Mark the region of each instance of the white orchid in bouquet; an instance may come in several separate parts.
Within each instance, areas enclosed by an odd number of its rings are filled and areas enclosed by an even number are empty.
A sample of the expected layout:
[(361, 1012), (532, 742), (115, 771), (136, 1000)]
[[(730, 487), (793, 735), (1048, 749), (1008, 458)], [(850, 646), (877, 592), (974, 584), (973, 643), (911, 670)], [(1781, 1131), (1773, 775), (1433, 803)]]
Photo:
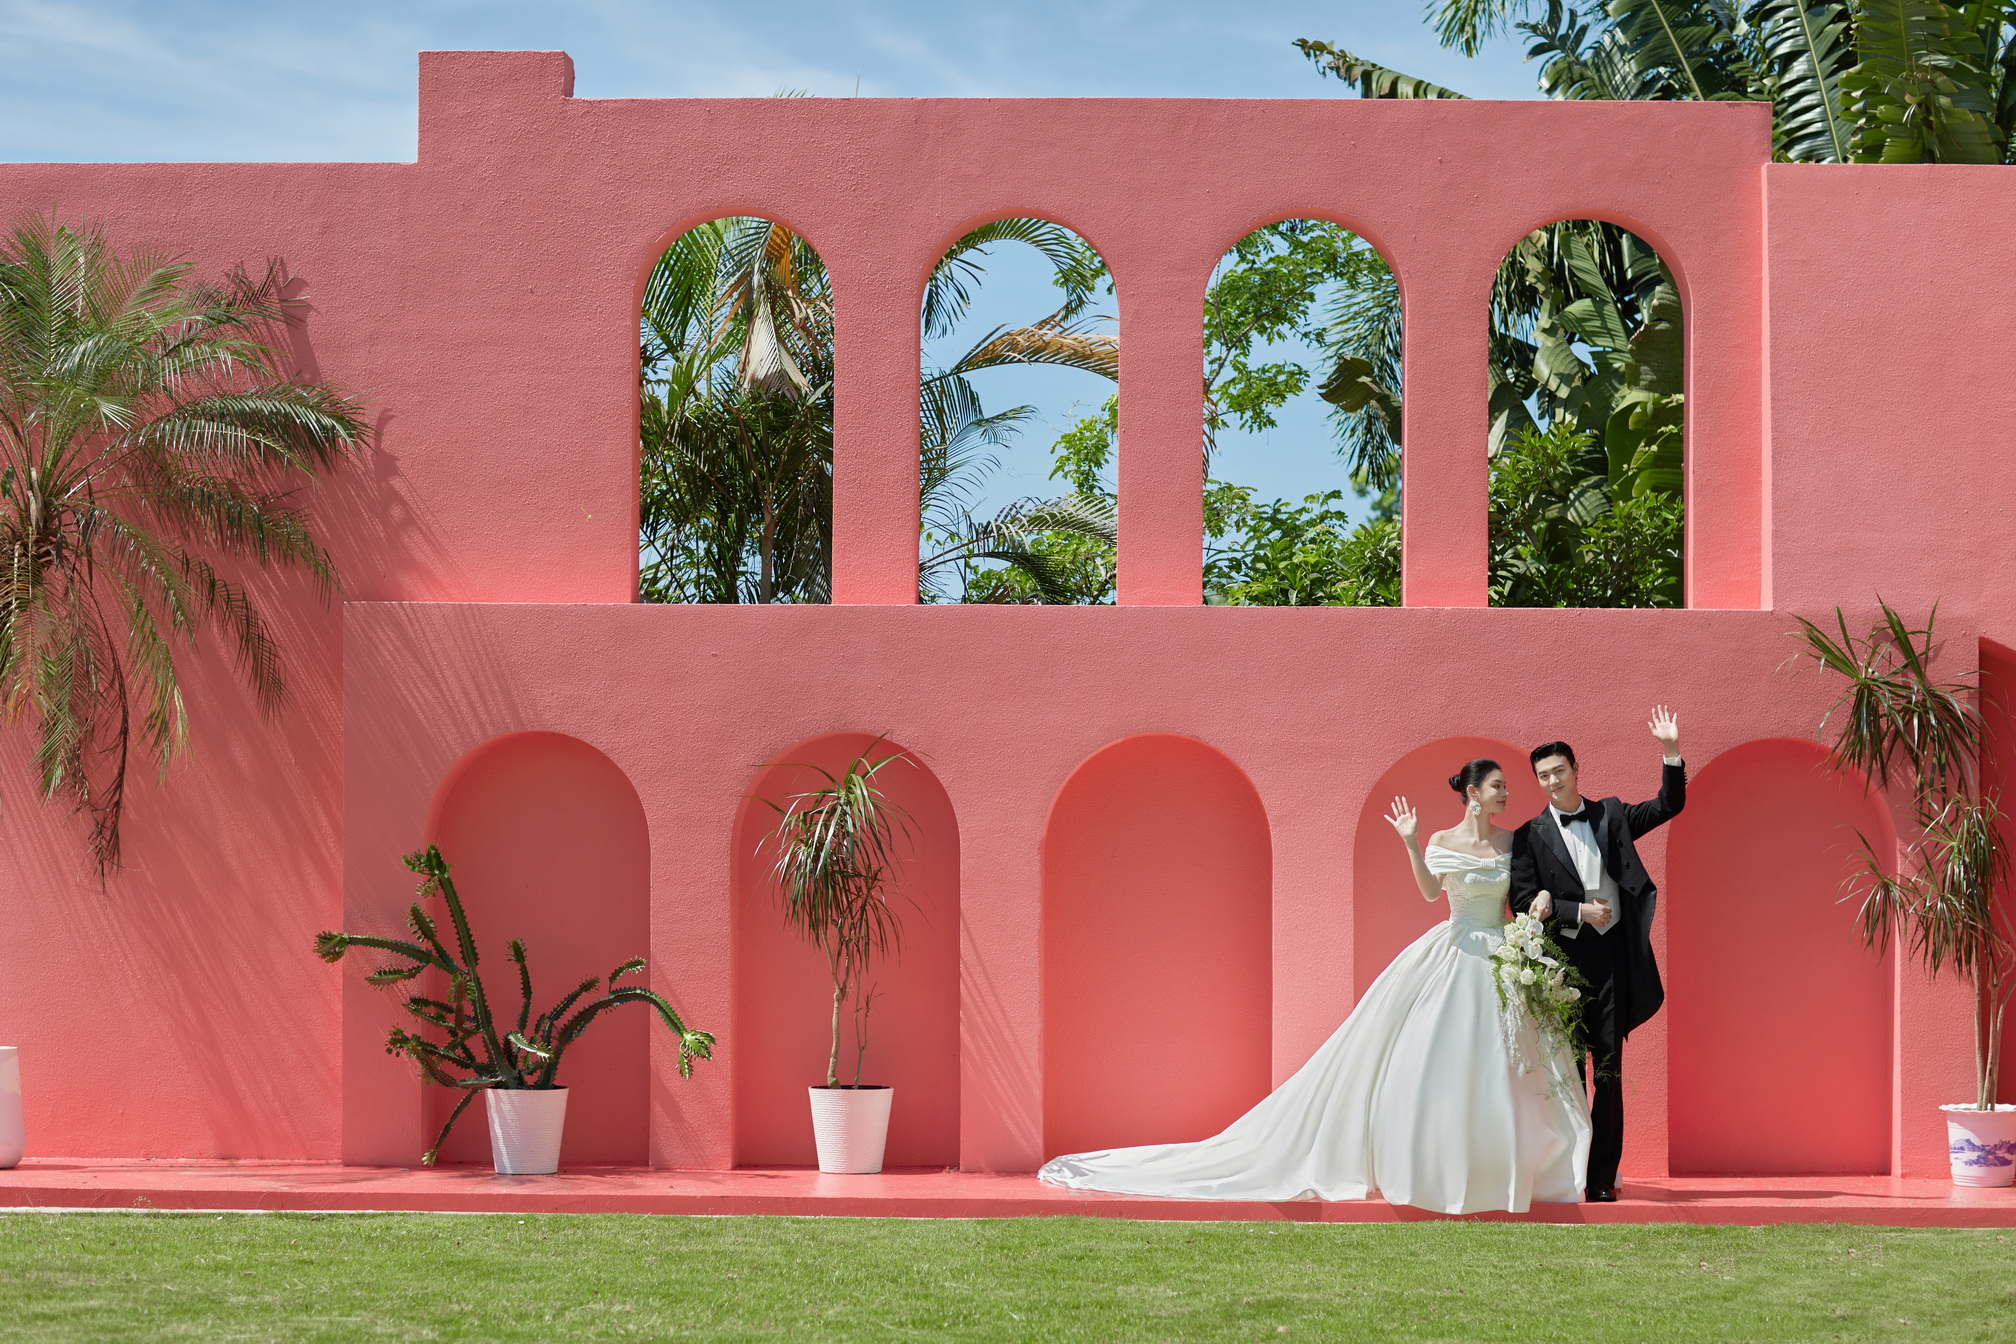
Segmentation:
[(1582, 1024), (1582, 988), (1587, 982), (1545, 932), (1542, 920), (1529, 913), (1520, 913), (1504, 930), (1503, 942), (1493, 951), (1494, 973), (1506, 1039), (1520, 1063), (1522, 1072), (1531, 1072), (1537, 1064), (1523, 1047), (1523, 1026), (1530, 1020), (1550, 1051), (1558, 1045), (1573, 1056), (1583, 1049)]

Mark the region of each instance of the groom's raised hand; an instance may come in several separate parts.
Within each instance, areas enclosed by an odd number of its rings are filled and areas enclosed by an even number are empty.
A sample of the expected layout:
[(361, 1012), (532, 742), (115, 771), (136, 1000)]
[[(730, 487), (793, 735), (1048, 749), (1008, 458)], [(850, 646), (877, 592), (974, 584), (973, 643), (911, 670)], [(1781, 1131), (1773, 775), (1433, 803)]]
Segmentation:
[(1648, 726), (1655, 739), (1661, 744), (1664, 758), (1668, 762), (1677, 763), (1680, 758), (1678, 725), (1676, 716), (1664, 704), (1654, 707)]

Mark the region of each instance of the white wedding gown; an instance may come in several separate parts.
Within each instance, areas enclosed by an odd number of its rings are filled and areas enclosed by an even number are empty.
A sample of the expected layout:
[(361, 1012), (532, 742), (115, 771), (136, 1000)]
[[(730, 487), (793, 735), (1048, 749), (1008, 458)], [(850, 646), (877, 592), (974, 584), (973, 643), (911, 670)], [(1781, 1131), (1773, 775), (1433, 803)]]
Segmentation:
[(1221, 1133), (1206, 1140), (1060, 1156), (1042, 1166), (1041, 1180), (1081, 1189), (1185, 1198), (1269, 1201), (1383, 1199), (1448, 1214), (1527, 1209), (1531, 1202), (1577, 1202), (1582, 1196), (1590, 1134), (1588, 1102), (1565, 1048), (1543, 1051), (1530, 1020), (1523, 1025), (1519, 1053), (1531, 1066), (1523, 1071), (1502, 1030), (1491, 954), (1503, 939), (1510, 858), (1484, 860), (1430, 844), (1424, 856), (1450, 901), (1450, 918), (1411, 944), (1373, 981), (1351, 1014), (1298, 1072)]

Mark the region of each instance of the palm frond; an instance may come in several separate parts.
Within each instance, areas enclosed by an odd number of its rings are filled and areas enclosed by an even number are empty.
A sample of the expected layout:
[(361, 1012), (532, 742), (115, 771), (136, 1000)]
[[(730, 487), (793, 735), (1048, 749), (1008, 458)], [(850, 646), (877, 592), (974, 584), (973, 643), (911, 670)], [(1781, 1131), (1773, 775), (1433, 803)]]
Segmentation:
[(1297, 39), (1294, 45), (1323, 71), (1357, 87), (1361, 97), (1369, 99), (1467, 99), (1467, 95), (1362, 58), (1322, 41)]
[(293, 312), (285, 269), (275, 261), (255, 275), (238, 268), (217, 281), (198, 279), (187, 262), (142, 247), (120, 254), (101, 229), (33, 215), (0, 240), (0, 520), (0, 705), (36, 719), (38, 788), (46, 799), (63, 795), (91, 819), (93, 853), (102, 878), (117, 861), (128, 749), (135, 732), (163, 768), (188, 737), (176, 666), (179, 650), (206, 627), (230, 641), (240, 673), (270, 707), (284, 695), (278, 650), (249, 588), (221, 574), (206, 554), (307, 571), (329, 590), (335, 569), (289, 492), (293, 485), (352, 461), (373, 433), (360, 403), (335, 389), (295, 379), (280, 337)]
[(1839, 79), (1854, 64), (1850, 5), (1822, 0), (1763, 0), (1758, 6), (1758, 23), (1763, 32), (1774, 104), (1774, 137), (1778, 153), (1790, 161), (1840, 163), (1852, 158), (1852, 123), (1844, 108)]

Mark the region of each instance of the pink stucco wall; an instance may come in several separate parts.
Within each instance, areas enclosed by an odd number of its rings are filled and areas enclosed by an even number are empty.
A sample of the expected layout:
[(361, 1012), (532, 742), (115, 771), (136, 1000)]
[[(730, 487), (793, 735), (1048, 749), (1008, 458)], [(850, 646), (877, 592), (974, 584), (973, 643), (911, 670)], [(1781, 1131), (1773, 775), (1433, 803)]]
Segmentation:
[[(1098, 872), (1083, 837), (1045, 853), (1080, 767), (1144, 734), (1193, 740), (1251, 799), (1211, 860), (1248, 885), (1265, 841), (1268, 1039), (1194, 1080), (1221, 1107), (1295, 1068), (1348, 1010), (1381, 948), (1431, 912), (1396, 874), (1368, 810), (1397, 780), (1454, 816), (1424, 743), (1574, 739), (1595, 793), (1655, 787), (1645, 708), (1662, 699), (1680, 710), (1708, 818), (1722, 753), (1814, 733), (1829, 687), (1785, 668), (1792, 613), (1938, 600), (1954, 667), (1973, 665), (1977, 638), (2016, 644), (2003, 443), (2016, 391), (2005, 357), (2016, 331), (2016, 177), (2000, 169), (1773, 166), (1766, 109), (1754, 105), (1044, 100), (577, 100), (561, 53), (424, 54), (415, 164), (0, 165), (0, 207), (100, 218), (120, 236), (185, 249), (206, 267), (281, 256), (312, 298), (298, 357), (370, 398), (384, 433), (369, 463), (316, 491), (349, 599), (332, 612), (296, 586), (265, 584), (295, 671), (293, 704), (268, 723), (207, 658), (189, 686), (197, 749), (165, 782), (136, 788), (125, 871), (103, 893), (82, 874), (76, 826), (26, 799), (20, 733), (0, 739), (9, 802), (0, 839), (0, 1036), (22, 1045), (32, 1145), (42, 1154), (259, 1156), (409, 1162), (423, 1145), (429, 1102), (381, 1044), (390, 1000), (307, 953), (316, 929), (395, 927), (412, 882), (396, 860), (435, 822), (504, 837), (511, 806), (458, 823), (459, 762), (508, 733), (566, 734), (576, 767), (629, 785), (647, 838), (642, 913), (654, 984), (724, 1039), (722, 1057), (682, 1083), (657, 1031), (638, 1127), (653, 1163), (718, 1167), (783, 1142), (751, 1098), (783, 1096), (801, 1043), (737, 1039), (762, 976), (788, 976), (788, 949), (749, 919), (737, 815), (762, 766), (834, 733), (886, 733), (926, 761), (957, 856), (936, 890), (958, 921), (919, 1002), (957, 990), (956, 1096), (956, 1160), (972, 1169), (1028, 1169), (1049, 1146), (1048, 1051), (1101, 1029), (1044, 982), (1058, 956), (1081, 978), (1094, 953), (1053, 944), (1045, 918)], [(1398, 273), (1406, 315), (1405, 600), (1400, 610), (1199, 607), (1199, 304), (1212, 263), (1253, 226), (1289, 216), (1338, 219), (1374, 241)], [(1120, 606), (1101, 610), (915, 606), (917, 302), (932, 259), (977, 221), (1029, 213), (1077, 228), (1112, 265), (1122, 322)], [(1567, 215), (1611, 218), (1656, 243), (1683, 285), (1690, 352), (1687, 612), (1491, 611), (1485, 605), (1484, 306), (1491, 274), (1514, 239)], [(763, 609), (635, 605), (636, 305), (646, 268), (674, 233), (719, 214), (768, 214), (804, 232), (832, 270), (838, 327), (835, 607)], [(1779, 901), (1779, 876), (1719, 853), (1727, 838), (1700, 818), (1650, 843), (1675, 1009), (1633, 1037), (1630, 1170), (1791, 1160), (1686, 1147), (1707, 1099), (1774, 1124), (1784, 1090), (1679, 1094), (1719, 1029), (1696, 1008), (1766, 973), (1740, 953), (1743, 925), (1699, 916), (1733, 898)], [(1956, 991), (1894, 968), (1856, 984), (1866, 1035), (1839, 1067), (1888, 1060), (1880, 1154), (1866, 1124), (1839, 1151), (1907, 1174), (1941, 1169), (1936, 1103), (1966, 1097), (1970, 1065)], [(1852, 955), (1801, 956), (1800, 929), (1838, 915), (1801, 886), (1795, 913), (1766, 919), (1794, 988)], [(1864, 815), (1819, 784), (1793, 808), (1801, 843)], [(1156, 982), (1132, 941), (1098, 951), (1129, 981)], [(564, 914), (523, 891), (511, 901), (562, 941)], [(512, 843), (563, 843), (525, 820)]]

